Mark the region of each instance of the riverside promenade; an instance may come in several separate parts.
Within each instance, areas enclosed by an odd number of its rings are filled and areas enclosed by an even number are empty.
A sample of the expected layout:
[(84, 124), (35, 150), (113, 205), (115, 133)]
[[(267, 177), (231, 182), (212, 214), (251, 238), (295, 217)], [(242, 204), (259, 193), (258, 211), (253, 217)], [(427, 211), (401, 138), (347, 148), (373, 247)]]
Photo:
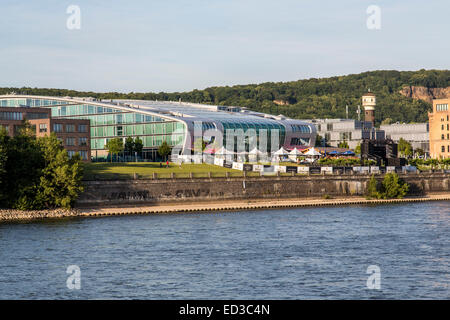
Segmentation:
[(191, 202), (145, 206), (131, 207), (87, 208), (75, 210), (19, 211), (17, 210), (0, 210), (0, 222), (6, 222), (23, 221), (77, 217), (96, 217), (126, 215), (163, 214), (210, 212), (214, 213), (222, 211), (247, 210), (258, 210), (282, 208), (307, 207), (328, 206), (359, 205), (376, 205), (411, 202), (438, 201), (450, 201), (450, 193), (441, 193), (417, 197), (408, 197), (401, 199), (366, 199), (362, 197), (339, 197), (331, 199), (315, 198), (301, 199), (297, 198), (277, 199), (239, 200), (203, 202)]

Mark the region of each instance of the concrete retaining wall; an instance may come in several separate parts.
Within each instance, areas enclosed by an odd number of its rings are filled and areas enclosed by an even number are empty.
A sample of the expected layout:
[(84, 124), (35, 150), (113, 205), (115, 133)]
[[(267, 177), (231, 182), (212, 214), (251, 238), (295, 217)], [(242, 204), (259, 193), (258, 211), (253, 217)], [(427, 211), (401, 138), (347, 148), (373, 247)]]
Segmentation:
[[(94, 181), (85, 181), (85, 190), (77, 202), (77, 207), (113, 206), (120, 205), (138, 205), (160, 203), (171, 203), (189, 200), (194, 201), (211, 201), (231, 199), (297, 198), (318, 197), (325, 195), (337, 196), (356, 195), (364, 195), (371, 175), (306, 175), (302, 176), (283, 177), (271, 176), (236, 178), (210, 178), (142, 180)], [(400, 177), (411, 185), (410, 189), (412, 194), (421, 195), (431, 192), (450, 192), (450, 173), (424, 173), (420, 174), (410, 173), (408, 174), (400, 174)], [(383, 180), (383, 175), (378, 175), (377, 179)]]

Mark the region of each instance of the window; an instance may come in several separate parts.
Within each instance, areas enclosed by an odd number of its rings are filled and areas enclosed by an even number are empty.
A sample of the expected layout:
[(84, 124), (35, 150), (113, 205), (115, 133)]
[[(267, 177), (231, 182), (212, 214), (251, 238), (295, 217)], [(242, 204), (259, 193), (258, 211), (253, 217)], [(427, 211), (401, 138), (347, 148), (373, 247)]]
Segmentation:
[(442, 146), (441, 148), (441, 152), (445, 152), (445, 146)]
[(327, 124), (327, 131), (333, 131), (333, 124)]
[(69, 146), (74, 146), (75, 144), (75, 138), (71, 137), (67, 137), (69, 138), (66, 138), (66, 145)]
[(79, 154), (82, 160), (87, 160), (87, 155), (88, 155), (87, 151), (78, 151)]
[(56, 132), (62, 132), (63, 130), (62, 131), (63, 127), (62, 124), (58, 123), (54, 123), (56, 124), (53, 124), (53, 131)]
[(443, 140), (445, 139), (445, 135), (443, 133), (441, 136), (442, 141)]
[(448, 104), (436, 104), (436, 110), (437, 112), (442, 111), (448, 111)]
[(79, 125), (78, 128), (78, 132), (87, 132), (88, 130), (87, 126), (88, 127), (89, 126), (82, 124), (84, 125)]
[(0, 120), (23, 120), (23, 114), (20, 112), (0, 112)]
[(39, 125), (39, 131), (40, 133), (47, 132), (47, 124), (43, 123), (42, 123), (40, 124)]
[(87, 139), (86, 137), (83, 137), (79, 138), (79, 146), (87, 146)]
[(71, 158), (78, 152), (74, 151), (67, 151), (68, 153), (69, 158)]
[(75, 125), (73, 124), (66, 124), (66, 132), (70, 133), (75, 132)]
[(30, 112), (26, 113), (26, 118), (31, 120), (32, 119), (44, 119), (48, 118), (48, 114), (46, 113), (41, 113)]

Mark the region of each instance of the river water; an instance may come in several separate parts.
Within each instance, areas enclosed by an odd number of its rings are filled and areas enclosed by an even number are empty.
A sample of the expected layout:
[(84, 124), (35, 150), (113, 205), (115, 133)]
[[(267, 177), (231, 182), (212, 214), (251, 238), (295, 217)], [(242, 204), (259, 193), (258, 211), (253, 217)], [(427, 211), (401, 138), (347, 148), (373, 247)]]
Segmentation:
[[(350, 206), (229, 212), (66, 219), (57, 221), (0, 224), (0, 299), (7, 299), (271, 299), (450, 299), (450, 202), (427, 202), (373, 206)], [(74, 265), (81, 273), (67, 273), (67, 268)], [(374, 266), (375, 273), (367, 273), (369, 266)], [(80, 279), (78, 290), (74, 279)]]

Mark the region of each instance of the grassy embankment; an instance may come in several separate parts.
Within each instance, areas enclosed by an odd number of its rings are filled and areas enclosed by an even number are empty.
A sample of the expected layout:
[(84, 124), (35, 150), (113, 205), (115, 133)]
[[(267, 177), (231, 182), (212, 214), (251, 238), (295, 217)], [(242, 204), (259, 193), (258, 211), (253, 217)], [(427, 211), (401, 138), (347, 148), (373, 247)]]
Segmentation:
[[(173, 172), (175, 178), (189, 178), (192, 172), (193, 177), (208, 177), (210, 171), (212, 177), (225, 177), (227, 171), (231, 177), (238, 177), (243, 176), (243, 172), (241, 171), (222, 167), (208, 164), (182, 164), (181, 168), (178, 164), (170, 164), (167, 169), (164, 163), (161, 168), (159, 162), (155, 163), (135, 163), (131, 162), (125, 163), (104, 163), (88, 163), (84, 164), (84, 180), (91, 180), (124, 179), (132, 179), (135, 173), (140, 179), (147, 178), (152, 178), (154, 172), (156, 173), (158, 178), (170, 178)], [(259, 175), (259, 172), (247, 172), (247, 175)]]

